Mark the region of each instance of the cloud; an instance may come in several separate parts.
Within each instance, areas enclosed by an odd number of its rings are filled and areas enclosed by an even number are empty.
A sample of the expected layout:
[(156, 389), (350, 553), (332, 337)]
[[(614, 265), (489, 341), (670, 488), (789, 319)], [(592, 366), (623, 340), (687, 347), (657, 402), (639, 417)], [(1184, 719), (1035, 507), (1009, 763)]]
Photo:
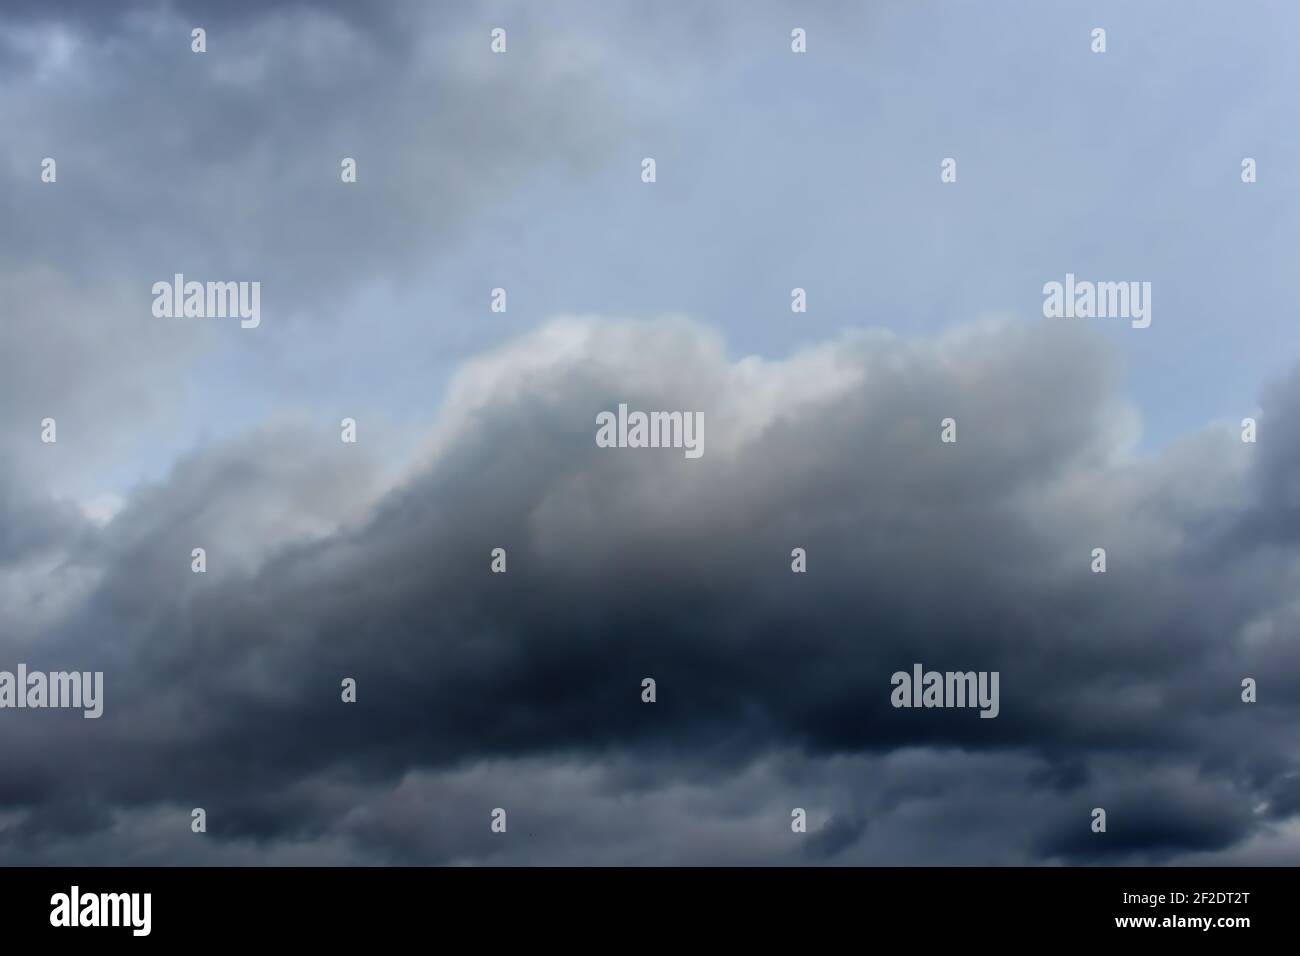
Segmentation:
[[(17, 74), (0, 100), (15, 129), (0, 155), (16, 181), (0, 207), (7, 221), (40, 222), (42, 228), (9, 235), (0, 256), (17, 266), (74, 262), (76, 271), (132, 283), (144, 291), (178, 271), (203, 278), (257, 280), (265, 286), (264, 308), (283, 323), (337, 321), (363, 276), (408, 286), (438, 262), (472, 217), (483, 217), (539, 175), (563, 183), (605, 161), (623, 125), (612, 94), (589, 77), (582, 57), (566, 57), (563, 36), (543, 31), (502, 58), (485, 55), (490, 26), (464, 10), (408, 4), (379, 8), (360, 18), (349, 4), (255, 5), (205, 9), (210, 51), (198, 56), (189, 50), (194, 14), (182, 8), (122, 9), (115, 18), (11, 19), (1, 34)], [(57, 188), (38, 182), (39, 162), (48, 155), (60, 162)], [(346, 187), (339, 181), (342, 158), (357, 159), (358, 181)]]
[[(1265, 394), (1258, 446), (1215, 425), (1156, 455), (1136, 452), (1137, 417), (1121, 399), (1112, 350), (1078, 325), (976, 323), (925, 340), (856, 331), (776, 360), (732, 359), (719, 335), (681, 317), (646, 321), (560, 318), (461, 367), (413, 469), (394, 487), (374, 478), (383, 449), (343, 445), (331, 429), (276, 428), (197, 451), (64, 553), (92, 573), (94, 586), (49, 624), (38, 647), (0, 646), (36, 668), (104, 669), (106, 710), (98, 722), (55, 712), (7, 711), (0, 727), (8, 759), (0, 783), (5, 854), (30, 861), (108, 852), (110, 830), (148, 832), (194, 805), (209, 810), (210, 834), (154, 844), (137, 858), (457, 862), (1137, 862), (1235, 850), (1292, 820), (1296, 761), (1290, 745), (1300, 694), (1275, 676), (1296, 671), (1295, 545), (1263, 530), (1262, 515), (1288, 502), (1284, 423), (1295, 418), (1300, 391), (1288, 384)], [(928, 668), (1001, 672), (1001, 716), (990, 721), (963, 710), (895, 710), (889, 706), (890, 674), (920, 661)], [(609, 450), (594, 445), (595, 414), (618, 405), (704, 412), (707, 453), (691, 461), (674, 450)], [(810, 809), (809, 840), (800, 845), (788, 830), (791, 807)], [(208, 576), (190, 573), (189, 545), (210, 540)], [(495, 805), (511, 811), (509, 837), (490, 834), (486, 816)], [(1094, 837), (1087, 827), (1092, 806), (1109, 807), (1111, 833)], [(85, 832), (58, 841), (53, 822), (78, 813)], [(1260, 680), (1259, 704), (1239, 701), (1241, 676)], [(1090, 573), (1091, 548), (1108, 548), (1108, 574)], [(508, 549), (508, 573), (489, 573), (491, 548)], [(790, 573), (793, 546), (808, 549), (808, 574)], [(939, 442), (941, 418), (958, 420), (957, 444)], [(339, 702), (342, 677), (358, 680), (358, 703)], [(640, 702), (642, 677), (658, 680), (658, 703)]]

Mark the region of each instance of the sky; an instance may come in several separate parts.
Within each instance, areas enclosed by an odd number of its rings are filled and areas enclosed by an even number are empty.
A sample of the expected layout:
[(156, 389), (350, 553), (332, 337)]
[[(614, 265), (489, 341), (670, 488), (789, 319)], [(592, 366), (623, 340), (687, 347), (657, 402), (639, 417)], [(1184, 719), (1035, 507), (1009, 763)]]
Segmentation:
[[(1300, 12), (1291, 2), (671, 3), (15, 2), (0, 7), (0, 628), (0, 669), (104, 671), (104, 715), (0, 708), (0, 861), (21, 864), (1277, 864), (1300, 860), (1299, 652), (1300, 492), (1298, 312)], [(913, 666), (1000, 673), (1000, 715), (891, 707), (890, 675)], [(597, 447), (596, 414), (618, 406), (702, 412), (705, 454)], [(200, 280), (261, 282), (261, 321), (154, 316), (152, 287), (179, 272)], [(1151, 327), (1116, 318), (1044, 318), (1044, 283), (1079, 279), (1151, 282)], [(341, 419), (357, 421), (358, 442), (340, 442)], [(508, 810), (507, 833), (489, 829), (493, 808)], [(792, 808), (807, 810), (807, 833), (791, 832)]]

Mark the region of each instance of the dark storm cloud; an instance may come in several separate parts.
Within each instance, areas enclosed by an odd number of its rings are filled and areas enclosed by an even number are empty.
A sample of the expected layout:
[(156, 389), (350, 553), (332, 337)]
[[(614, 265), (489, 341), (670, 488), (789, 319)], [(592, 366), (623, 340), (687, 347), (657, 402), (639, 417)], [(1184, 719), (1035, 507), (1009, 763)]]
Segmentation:
[(823, 828), (811, 834), (803, 851), (811, 858), (817, 860), (831, 859), (855, 843), (862, 837), (868, 822), (861, 814), (851, 816), (833, 816)]
[(1091, 807), (1078, 802), (1041, 836), (1039, 846), (1044, 855), (1082, 862), (1117, 863), (1136, 856), (1163, 863), (1176, 854), (1191, 851), (1222, 850), (1245, 838), (1256, 824), (1249, 802), (1220, 782), (1190, 786), (1187, 780), (1164, 779), (1154, 774), (1133, 784), (1118, 778), (1107, 781), (1106, 799), (1097, 801), (1107, 812), (1107, 831), (1102, 837), (1080, 821), (1091, 821)]
[(8, 564), (63, 547), (83, 528), (84, 520), (80, 512), (71, 504), (54, 502), (42, 497), (29, 495), (25, 487), (16, 486), (9, 476), (0, 476), (0, 565)]
[[(777, 362), (727, 361), (722, 341), (690, 323), (588, 320), (557, 321), (469, 364), (455, 380), (419, 467), (379, 499), (361, 456), (385, 450), (341, 445), (335, 432), (274, 431), (190, 457), (166, 480), (143, 490), (74, 557), (95, 572), (95, 585), (25, 657), (32, 667), (104, 669), (108, 698), (100, 721), (42, 712), (5, 713), (0, 803), (18, 816), (2, 835), (8, 853), (36, 859), (47, 821), (82, 804), (117, 808), (147, 830), (157, 807), (206, 806), (216, 847), (259, 847), (260, 859), (289, 859), (295, 847), (328, 846), (336, 859), (701, 861), (798, 861), (806, 851), (834, 862), (1136, 860), (1230, 847), (1286, 820), (1255, 808), (1293, 793), (1296, 689), (1276, 676), (1296, 671), (1295, 546), (1248, 535), (1289, 457), (1267, 449), (1299, 412), (1293, 387), (1268, 393), (1258, 446), (1241, 444), (1234, 427), (1211, 428), (1158, 456), (1135, 456), (1109, 352), (1089, 333), (1056, 325), (966, 327), (931, 342), (857, 333)], [(890, 674), (916, 662), (941, 670), (1000, 670), (1001, 716), (890, 708)], [(706, 454), (596, 448), (595, 414), (626, 400), (632, 407), (703, 410)], [(559, 851), (552, 827), (628, 839), (628, 858), (593, 843)], [(789, 841), (789, 811), (812, 789), (808, 851)], [(486, 811), (509, 805), (520, 844), (491, 842)], [(650, 849), (709, 819), (718, 841)], [(1108, 806), (1114, 840), (1091, 844), (1090, 807)], [(616, 802), (640, 793), (654, 811), (612, 822)], [(210, 574), (190, 573), (189, 547), (208, 546)], [(1260, 679), (1260, 704), (1240, 703), (1240, 677)], [(970, 754), (969, 762), (902, 760), (905, 753)], [(1108, 547), (1109, 573), (1089, 573), (1092, 547)], [(358, 679), (358, 704), (339, 703), (341, 677)], [(939, 421), (957, 418), (959, 443), (939, 443)], [(489, 573), (489, 551), (508, 549), (508, 574)], [(809, 550), (808, 574), (789, 572), (793, 546)], [(658, 703), (639, 702), (642, 677), (658, 680)], [(555, 788), (552, 807), (527, 783), (536, 777)], [(886, 761), (890, 774), (862, 774), (861, 761)], [(452, 779), (461, 796), (435, 811)], [(391, 813), (409, 822), (384, 835)]]

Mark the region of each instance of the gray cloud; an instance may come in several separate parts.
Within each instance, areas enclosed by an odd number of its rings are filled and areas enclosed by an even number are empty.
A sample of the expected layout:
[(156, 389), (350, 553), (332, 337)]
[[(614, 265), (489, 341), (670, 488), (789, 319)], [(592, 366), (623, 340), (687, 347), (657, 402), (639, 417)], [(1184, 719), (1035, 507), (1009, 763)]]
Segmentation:
[[(268, 289), (265, 305), (287, 321), (334, 311), (339, 293), (378, 268), (424, 271), (471, 213), (489, 209), (542, 170), (565, 176), (591, 169), (609, 147), (621, 115), (547, 34), (499, 59), (475, 56), (491, 28), (462, 12), (406, 4), (362, 22), (336, 7), (305, 5), (267, 10), (210, 28), (209, 53), (198, 57), (189, 50), (190, 20), (177, 11), (114, 21), (122, 36), (106, 43), (101, 30), (78, 19), (53, 27), (11, 30), (38, 61), (26, 64), (28, 73), (47, 74), (35, 99), (17, 85), (0, 99), (17, 132), (6, 139), (4, 163), (15, 171), (16, 187), (2, 194), (6, 220), (42, 223), (0, 248), (0, 256), (17, 265), (56, 263), (132, 281), (142, 289), (174, 272), (259, 279)], [(58, 189), (43, 187), (36, 175), (44, 155), (60, 161)], [(345, 156), (358, 159), (359, 182), (346, 190), (339, 182), (339, 162)], [(113, 241), (124, 223), (131, 224), (132, 243)]]
[[(200, 452), (142, 491), (70, 559), (92, 566), (96, 584), (25, 653), (31, 666), (105, 669), (109, 703), (99, 722), (8, 711), (0, 804), (19, 816), (3, 833), (7, 853), (38, 859), (55, 821), (80, 812), (89, 849), (117, 811), (143, 821), (164, 806), (207, 806), (212, 848), (175, 850), (217, 859), (246, 845), (272, 860), (319, 841), (336, 860), (714, 862), (744, 861), (925, 862), (1141, 861), (1232, 848), (1293, 819), (1295, 688), (1275, 678), (1296, 668), (1295, 548), (1254, 530), (1288, 456), (1267, 450), (1296, 411), (1294, 387), (1268, 393), (1257, 447), (1216, 426), (1159, 455), (1137, 454), (1106, 346), (1090, 334), (1055, 325), (968, 325), (931, 341), (853, 333), (779, 361), (729, 360), (718, 337), (686, 321), (630, 322), (562, 319), (467, 364), (456, 378), (419, 463), (396, 488), (385, 488), (356, 456), (384, 451), (340, 445), (335, 431), (281, 430)], [(597, 449), (594, 414), (617, 404), (705, 411), (706, 456)], [(940, 669), (1000, 670), (1002, 715), (891, 709), (888, 676), (916, 661)], [(803, 786), (821, 798), (807, 848), (784, 839)], [(560, 855), (554, 830), (594, 825), (602, 839)], [(512, 808), (511, 843), (492, 842), (485, 818), (492, 805)], [(214, 574), (190, 574), (188, 544), (206, 540)], [(1110, 808), (1111, 838), (1089, 840), (1088, 809)], [(718, 839), (686, 845), (697, 814), (718, 824)], [(782, 765), (786, 774), (771, 794), (743, 782)], [(1095, 545), (1110, 549), (1109, 574), (1090, 574), (1089, 553)], [(1239, 679), (1261, 680), (1261, 703), (1240, 703)], [(554, 808), (529, 780), (559, 774)], [(489, 574), (488, 552), (506, 546), (510, 572)], [(359, 703), (339, 703), (339, 679), (358, 678)], [(789, 573), (792, 546), (808, 548), (809, 573)], [(655, 809), (615, 820), (628, 793)], [(939, 443), (939, 419), (958, 419), (958, 444)], [(659, 703), (639, 702), (641, 677), (658, 679)], [(885, 779), (851, 769), (884, 761), (894, 768)], [(461, 781), (448, 807), (435, 808), (447, 780)], [(916, 842), (890, 842), (889, 828), (917, 829)]]

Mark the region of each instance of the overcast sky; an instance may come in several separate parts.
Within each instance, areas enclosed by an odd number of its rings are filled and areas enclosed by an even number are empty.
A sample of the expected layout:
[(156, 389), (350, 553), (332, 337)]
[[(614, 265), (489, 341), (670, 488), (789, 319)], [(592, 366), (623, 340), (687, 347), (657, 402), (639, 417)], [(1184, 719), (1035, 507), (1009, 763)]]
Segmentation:
[[(104, 714), (0, 709), (0, 863), (479, 863), (754, 864), (1293, 863), (1300, 858), (1300, 486), (1299, 191), (1300, 8), (1289, 2), (991, 3), (20, 3), (0, 10), (0, 669), (104, 671)], [(890, 707), (890, 675), (913, 665), (1001, 673), (1000, 715)], [(618, 406), (703, 412), (705, 455), (596, 447), (595, 415)], [(261, 282), (261, 323), (153, 316), (151, 286), (180, 272), (190, 279)], [(1043, 284), (1065, 278), (1151, 282), (1152, 321), (1043, 318)], [(340, 442), (341, 418), (357, 419), (359, 442)], [(957, 419), (958, 443), (941, 444), (939, 422)], [(508, 573), (489, 572), (494, 547), (508, 550)], [(494, 807), (509, 811), (507, 834), (488, 829)], [(358, 182), (340, 182), (341, 158), (357, 159)], [(508, 312), (489, 311), (492, 288), (508, 290)], [(808, 312), (791, 313), (791, 288), (807, 289)], [(207, 810), (208, 833), (191, 833), (191, 808)], [(808, 810), (808, 833), (791, 833), (793, 807)], [(492, 28), (507, 29), (507, 53), (489, 51)], [(791, 573), (793, 547), (807, 549), (808, 573)], [(790, 52), (792, 28), (807, 30), (807, 54)], [(1092, 808), (1107, 809), (1107, 833), (1090, 832)], [(957, 183), (939, 182), (944, 157), (957, 159)], [(193, 547), (207, 549), (208, 572), (191, 573)], [(343, 677), (357, 680), (357, 703), (339, 700)], [(1258, 703), (1240, 700), (1244, 677), (1258, 680)], [(1242, 418), (1258, 420), (1258, 442), (1241, 441)], [(191, 52), (192, 28), (207, 30), (207, 53)], [(1258, 182), (1241, 182), (1242, 158), (1256, 159)], [(657, 182), (641, 182), (642, 158), (656, 158)]]

